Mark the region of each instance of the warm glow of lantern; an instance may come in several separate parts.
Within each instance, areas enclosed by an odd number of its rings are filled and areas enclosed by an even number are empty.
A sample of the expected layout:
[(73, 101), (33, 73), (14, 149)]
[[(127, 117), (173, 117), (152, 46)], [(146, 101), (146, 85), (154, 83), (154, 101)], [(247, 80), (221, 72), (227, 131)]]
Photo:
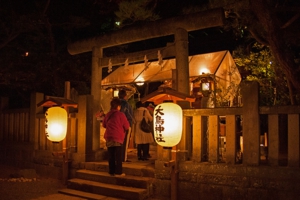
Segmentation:
[(204, 82), (200, 84), (202, 85), (202, 91), (209, 91), (210, 89), (210, 82)]
[(171, 147), (175, 146), (180, 142), (182, 134), (182, 121), (183, 115), (182, 110), (180, 106), (174, 103), (168, 102), (164, 103), (162, 103), (156, 106), (154, 110), (153, 116), (154, 122), (154, 131), (155, 141), (160, 145), (164, 147)]
[(199, 72), (200, 75), (206, 74), (210, 74), (210, 70), (205, 66), (201, 66)]
[(138, 77), (136, 81), (135, 81), (138, 86), (140, 86), (144, 85), (144, 78), (143, 77), (139, 77), (139, 79)]
[(118, 97), (119, 90), (114, 90), (113, 93), (113, 97)]
[(67, 123), (68, 119), (67, 112), (66, 110), (60, 107), (50, 107), (46, 112), (46, 116), (45, 114), (46, 120), (46, 134), (48, 139), (53, 142), (59, 142), (63, 140), (66, 136), (67, 130)]

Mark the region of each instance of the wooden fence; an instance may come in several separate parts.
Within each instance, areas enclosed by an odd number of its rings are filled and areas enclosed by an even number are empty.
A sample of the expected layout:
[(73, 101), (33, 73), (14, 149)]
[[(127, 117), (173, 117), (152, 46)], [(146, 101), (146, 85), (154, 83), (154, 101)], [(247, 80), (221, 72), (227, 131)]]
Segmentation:
[(13, 110), (8, 110), (0, 112), (0, 141), (11, 141), (29, 143), (30, 139), (29, 132), (29, 109), (15, 109)]
[[(258, 107), (258, 103), (253, 103), (257, 96), (253, 93), (245, 93), (243, 97), (247, 97), (248, 100), (244, 100), (243, 107), (210, 108), (202, 109), (184, 109), (183, 113), (185, 121), (192, 125), (184, 131), (184, 135), (179, 148), (188, 150), (187, 160), (192, 160), (198, 162), (203, 162), (253, 165), (268, 164), (273, 166), (284, 165), (291, 167), (299, 167), (300, 153), (299, 124), (299, 120), (300, 106), (292, 106)], [(53, 144), (46, 138), (44, 125), (45, 123), (44, 113), (35, 114), (35, 131), (30, 132), (30, 109), (8, 110), (3, 109), (0, 113), (0, 143), (5, 144), (5, 143), (32, 144), (35, 151), (47, 151), (49, 152), (62, 150), (62, 144)], [(83, 139), (78, 137), (78, 119), (75, 112), (69, 119), (67, 142), (70, 153), (76, 153), (78, 142)], [(253, 91), (259, 88), (247, 88)]]

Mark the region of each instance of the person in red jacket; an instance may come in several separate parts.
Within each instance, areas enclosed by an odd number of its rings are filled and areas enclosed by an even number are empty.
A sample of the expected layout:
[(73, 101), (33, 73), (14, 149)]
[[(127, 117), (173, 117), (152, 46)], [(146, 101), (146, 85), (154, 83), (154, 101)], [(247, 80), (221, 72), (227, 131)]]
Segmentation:
[(122, 171), (122, 147), (125, 136), (125, 132), (129, 129), (130, 126), (128, 121), (124, 113), (120, 112), (121, 104), (121, 103), (120, 99), (116, 98), (114, 98), (110, 103), (111, 107), (110, 111), (106, 114), (104, 119), (103, 122), (103, 127), (107, 129), (106, 130), (104, 134), (104, 137), (106, 141), (106, 145), (108, 149), (108, 153), (109, 173), (111, 175), (119, 175), (123, 176), (125, 175)]

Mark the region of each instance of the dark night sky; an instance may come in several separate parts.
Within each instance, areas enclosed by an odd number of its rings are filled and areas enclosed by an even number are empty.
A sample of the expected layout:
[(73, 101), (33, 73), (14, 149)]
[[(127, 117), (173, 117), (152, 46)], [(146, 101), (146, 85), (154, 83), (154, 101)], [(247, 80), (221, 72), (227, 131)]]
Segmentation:
[[(73, 79), (71, 83), (80, 90), (85, 87), (89, 87), (90, 76), (84, 74), (90, 72), (90, 54), (74, 56), (69, 55), (67, 51), (67, 44), (70, 42), (103, 34), (114, 27), (114, 11), (118, 9), (117, 4), (118, 0), (55, 0), (51, 0), (44, 19), (42, 14), (46, 4), (47, 0), (12, 0), (10, 1), (0, 1), (0, 14), (2, 17), (2, 21), (7, 23), (12, 32), (17, 27), (24, 31), (0, 50), (0, 55), (5, 62), (2, 61), (2, 69), (9, 66), (8, 70), (14, 70), (7, 73), (6, 77), (11, 77), (8, 81), (12, 83), (5, 86), (0, 84), (0, 96), (20, 93), (24, 97), (20, 98), (18, 95), (16, 104), (20, 103), (20, 99), (24, 98), (34, 90), (38, 92), (48, 93), (48, 95), (58, 95), (63, 91), (55, 91), (55, 87), (60, 87), (66, 79)], [(206, 29), (208, 30), (197, 31), (189, 33), (190, 53), (195, 54), (223, 50), (225, 49), (232, 50), (235, 42), (232, 34), (218, 28)], [(173, 42), (174, 36), (169, 36), (161, 38), (138, 42), (130, 45), (126, 45), (125, 51), (130, 52), (153, 48), (163, 47), (169, 42)], [(158, 12), (162, 18), (171, 17), (179, 13), (183, 6), (183, 1), (179, 0), (161, 0), (157, 6)], [(56, 54), (60, 56), (54, 59), (47, 60), (51, 54), (51, 45), (47, 27), (47, 20), (51, 25), (51, 30), (54, 37)], [(104, 51), (108, 57), (114, 54), (116, 50), (106, 49)], [(62, 80), (56, 80), (51, 77), (58, 72)], [(195, 1), (186, 1), (184, 5), (191, 3), (203, 4), (203, 2)], [(21, 19), (25, 21), (24, 27), (20, 27), (17, 23)], [(30, 56), (24, 59), (24, 52), (30, 51)], [(0, 38), (0, 42), (4, 41), (5, 36)], [(86, 86), (82, 86), (82, 82), (86, 82)], [(17, 26), (13, 27), (15, 22)]]

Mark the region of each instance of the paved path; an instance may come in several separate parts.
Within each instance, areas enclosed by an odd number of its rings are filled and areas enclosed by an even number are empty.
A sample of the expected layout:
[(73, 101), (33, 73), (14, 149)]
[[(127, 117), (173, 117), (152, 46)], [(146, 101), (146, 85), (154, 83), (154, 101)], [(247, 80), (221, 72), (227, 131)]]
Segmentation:
[[(26, 172), (26, 177), (21, 179), (20, 174), (20, 169), (6, 165), (0, 164), (0, 199), (3, 200), (86, 200), (83, 198), (75, 197), (57, 193), (59, 190), (67, 187), (59, 180), (49, 178), (41, 177), (36, 174), (34, 170), (32, 171)], [(128, 155), (129, 153), (129, 158), (132, 162), (124, 164), (126, 165), (130, 165), (134, 164), (139, 165), (146, 165), (152, 162), (150, 161), (137, 161), (135, 149), (130, 149)], [(150, 159), (152, 160), (155, 159), (156, 151), (151, 149), (152, 151), (150, 152), (154, 158)], [(105, 200), (117, 200), (114, 198), (104, 197)]]

